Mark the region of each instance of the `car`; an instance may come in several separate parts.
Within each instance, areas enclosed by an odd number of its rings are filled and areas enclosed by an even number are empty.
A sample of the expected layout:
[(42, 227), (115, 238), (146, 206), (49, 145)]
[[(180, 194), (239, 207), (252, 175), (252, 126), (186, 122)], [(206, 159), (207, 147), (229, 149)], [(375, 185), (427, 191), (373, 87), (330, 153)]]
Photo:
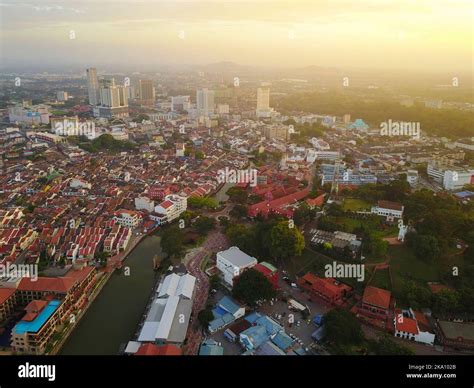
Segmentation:
[(296, 288), (298, 287), (296, 283), (291, 283), (291, 287)]

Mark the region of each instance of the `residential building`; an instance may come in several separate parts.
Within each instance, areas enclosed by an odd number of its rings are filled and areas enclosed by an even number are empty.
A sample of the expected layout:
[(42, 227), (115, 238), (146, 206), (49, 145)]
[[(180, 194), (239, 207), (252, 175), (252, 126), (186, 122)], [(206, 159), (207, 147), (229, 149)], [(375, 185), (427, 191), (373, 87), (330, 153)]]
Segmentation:
[(369, 319), (375, 321), (380, 321), (384, 323), (386, 322), (390, 315), (390, 310), (392, 302), (391, 296), (391, 292), (386, 290), (371, 286), (367, 286), (364, 291), (362, 299), (357, 309), (358, 315)]
[(203, 116), (208, 116), (214, 114), (214, 91), (205, 88), (203, 89), (197, 90), (196, 97), (196, 106), (198, 115)]
[(168, 223), (179, 217), (187, 208), (187, 197), (181, 196), (175, 194), (171, 194), (166, 196), (162, 202), (154, 208), (154, 214), (150, 215), (150, 219), (159, 223), (160, 224)]
[(408, 310), (395, 309), (394, 324), (394, 336), (434, 346), (435, 334), (431, 332), (427, 318), (420, 312), (414, 312), (411, 308)]
[(152, 212), (154, 211), (155, 205), (154, 201), (149, 198), (145, 196), (142, 196), (135, 198), (135, 208), (138, 210), (145, 210), (151, 213)]
[(114, 220), (118, 224), (125, 227), (134, 228), (138, 227), (142, 220), (142, 216), (141, 213), (135, 211), (124, 209), (115, 212)]

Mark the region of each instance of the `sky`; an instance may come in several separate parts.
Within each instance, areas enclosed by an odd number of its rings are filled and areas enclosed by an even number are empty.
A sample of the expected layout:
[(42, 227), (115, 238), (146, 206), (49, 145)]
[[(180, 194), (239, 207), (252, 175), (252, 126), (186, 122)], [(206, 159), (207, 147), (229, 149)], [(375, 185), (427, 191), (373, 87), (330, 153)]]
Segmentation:
[(42, 64), (98, 66), (102, 64), (116, 65), (143, 64), (204, 64), (223, 61), (230, 61), (245, 65), (288, 67), (321, 66), (424, 70), (446, 72), (473, 71), (474, 4), (472, 0), (246, 0), (181, 1), (177, 0), (83, 0), (41, 1), (0, 0), (0, 57), (4, 66), (32, 63)]

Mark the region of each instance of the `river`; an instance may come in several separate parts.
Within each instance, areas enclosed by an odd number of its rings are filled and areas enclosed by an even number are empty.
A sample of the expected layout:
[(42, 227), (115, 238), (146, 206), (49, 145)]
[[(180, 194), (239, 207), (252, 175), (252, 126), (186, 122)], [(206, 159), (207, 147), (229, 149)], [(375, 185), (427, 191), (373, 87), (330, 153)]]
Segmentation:
[(123, 269), (130, 268), (130, 275), (126, 276), (123, 272), (116, 271), (109, 280), (72, 333), (60, 351), (62, 355), (117, 355), (121, 345), (132, 339), (144, 312), (153, 288), (155, 277), (152, 260), (155, 254), (161, 255), (160, 237), (155, 235), (144, 238), (128, 256), (124, 263)]

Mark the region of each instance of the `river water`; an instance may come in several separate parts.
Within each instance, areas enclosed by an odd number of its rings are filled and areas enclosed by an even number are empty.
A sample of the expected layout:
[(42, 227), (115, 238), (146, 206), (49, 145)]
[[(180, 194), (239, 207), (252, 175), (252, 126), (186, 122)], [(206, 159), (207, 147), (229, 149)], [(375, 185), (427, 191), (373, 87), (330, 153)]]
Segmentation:
[(121, 345), (132, 339), (144, 312), (153, 288), (155, 277), (153, 269), (153, 257), (157, 254), (161, 257), (160, 236), (149, 236), (142, 240), (129, 255), (124, 263), (123, 269), (130, 267), (130, 275), (126, 276), (123, 272), (116, 271), (109, 280), (76, 327), (61, 350), (60, 354), (67, 355), (117, 355)]

